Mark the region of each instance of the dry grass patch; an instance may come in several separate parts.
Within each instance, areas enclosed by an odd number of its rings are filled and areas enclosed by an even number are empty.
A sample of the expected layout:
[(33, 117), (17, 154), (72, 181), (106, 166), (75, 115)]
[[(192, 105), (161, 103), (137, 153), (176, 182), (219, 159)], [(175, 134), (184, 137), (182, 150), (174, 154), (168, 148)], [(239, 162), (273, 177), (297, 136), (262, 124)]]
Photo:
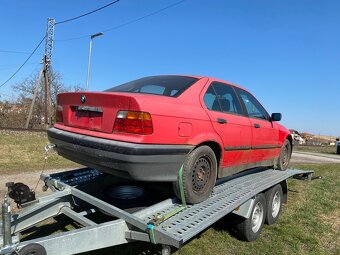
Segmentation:
[[(46, 133), (31, 132), (23, 131), (8, 131), (0, 130), (0, 175), (42, 170), (44, 163), (44, 146), (49, 143)], [(48, 158), (47, 169), (55, 169), (77, 167), (80, 165), (58, 156), (55, 152), (50, 152)]]

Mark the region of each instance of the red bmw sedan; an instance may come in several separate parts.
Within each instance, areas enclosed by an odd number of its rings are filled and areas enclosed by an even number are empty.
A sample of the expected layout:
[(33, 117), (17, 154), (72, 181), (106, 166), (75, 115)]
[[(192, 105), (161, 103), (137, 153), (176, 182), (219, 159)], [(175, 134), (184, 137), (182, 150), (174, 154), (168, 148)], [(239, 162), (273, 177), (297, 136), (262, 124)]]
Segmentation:
[(49, 140), (56, 145), (56, 150), (63, 157), (106, 173), (139, 181), (156, 182), (173, 182), (174, 190), (178, 196), (178, 173), (182, 166), (182, 177), (185, 199), (190, 203), (197, 203), (206, 199), (211, 193), (217, 179), (259, 166), (268, 167), (274, 166), (280, 170), (286, 170), (292, 153), (292, 138), (289, 131), (277, 122), (281, 120), (281, 113), (269, 114), (253, 95), (245, 89), (225, 81), (209, 77), (180, 75), (162, 75), (142, 78), (109, 89), (103, 92), (80, 92), (59, 94), (57, 98), (57, 122), (48, 132)]

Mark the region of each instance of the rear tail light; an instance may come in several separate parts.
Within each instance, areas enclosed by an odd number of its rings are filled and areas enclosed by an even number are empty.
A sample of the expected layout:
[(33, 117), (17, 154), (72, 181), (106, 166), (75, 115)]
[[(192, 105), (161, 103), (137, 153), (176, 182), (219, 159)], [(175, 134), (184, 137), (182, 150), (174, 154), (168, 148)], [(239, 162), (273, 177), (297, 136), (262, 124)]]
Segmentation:
[(63, 122), (63, 109), (62, 105), (57, 105), (56, 114), (56, 122)]
[(153, 133), (153, 128), (152, 119), (150, 113), (145, 112), (133, 111), (118, 111), (113, 130), (115, 131), (113, 132), (122, 132), (139, 134), (144, 135), (149, 135)]

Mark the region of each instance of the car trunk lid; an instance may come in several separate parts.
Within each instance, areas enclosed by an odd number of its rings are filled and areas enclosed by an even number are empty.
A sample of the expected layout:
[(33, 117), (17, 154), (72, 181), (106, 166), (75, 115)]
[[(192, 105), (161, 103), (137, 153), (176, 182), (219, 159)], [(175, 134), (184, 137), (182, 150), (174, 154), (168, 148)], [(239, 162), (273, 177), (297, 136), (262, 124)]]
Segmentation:
[(57, 102), (58, 103), (57, 110), (62, 112), (62, 117), (59, 123), (67, 126), (107, 133), (112, 133), (115, 119), (118, 111), (123, 110), (129, 110), (131, 100), (133, 100), (133, 97), (126, 95), (120, 95), (119, 93), (107, 92), (75, 92), (73, 93), (62, 93), (58, 95)]

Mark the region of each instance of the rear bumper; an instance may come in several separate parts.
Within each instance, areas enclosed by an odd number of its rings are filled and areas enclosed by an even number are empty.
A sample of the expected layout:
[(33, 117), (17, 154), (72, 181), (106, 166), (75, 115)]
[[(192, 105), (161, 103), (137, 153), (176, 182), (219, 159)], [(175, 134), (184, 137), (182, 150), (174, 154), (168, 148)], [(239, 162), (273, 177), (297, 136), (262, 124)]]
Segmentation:
[(194, 147), (193, 145), (166, 145), (138, 144), (111, 140), (82, 135), (54, 128), (48, 129), (48, 137), (51, 143), (55, 143), (57, 152), (62, 156), (73, 161), (109, 174), (115, 175), (140, 181), (173, 181), (177, 180), (177, 174), (187, 155)]

